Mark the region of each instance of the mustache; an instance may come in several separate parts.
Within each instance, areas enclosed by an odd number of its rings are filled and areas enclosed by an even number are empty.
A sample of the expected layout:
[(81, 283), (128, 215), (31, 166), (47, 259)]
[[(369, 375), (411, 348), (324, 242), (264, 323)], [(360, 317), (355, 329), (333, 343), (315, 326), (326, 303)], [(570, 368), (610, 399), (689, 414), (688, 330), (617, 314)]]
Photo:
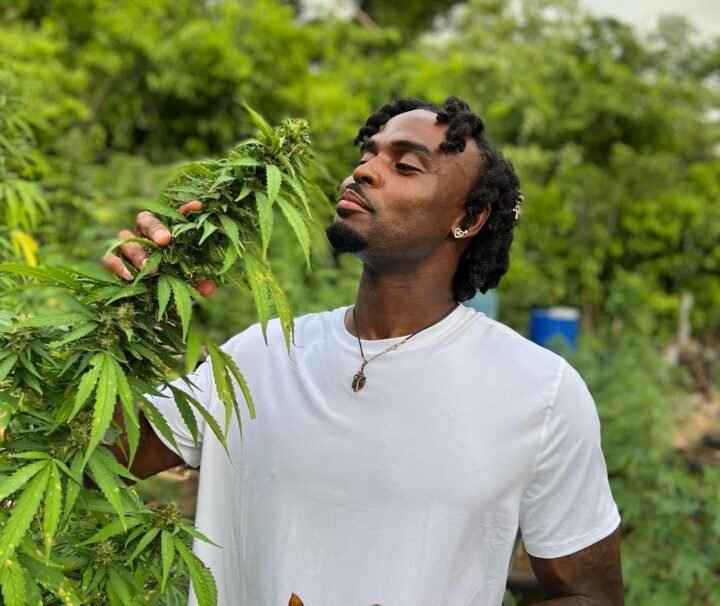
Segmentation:
[(361, 199), (370, 210), (374, 210), (374, 205), (361, 188), (360, 184), (353, 182), (340, 189), (342, 195), (348, 190), (352, 191), (355, 194)]

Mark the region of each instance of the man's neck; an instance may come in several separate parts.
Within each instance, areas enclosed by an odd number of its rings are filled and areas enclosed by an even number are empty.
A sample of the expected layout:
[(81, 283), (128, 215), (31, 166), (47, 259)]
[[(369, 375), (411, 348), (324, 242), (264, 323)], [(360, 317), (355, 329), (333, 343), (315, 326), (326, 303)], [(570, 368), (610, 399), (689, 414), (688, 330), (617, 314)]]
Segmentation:
[[(420, 267), (411, 270), (388, 272), (377, 272), (365, 264), (357, 296), (355, 310), (361, 339), (370, 340), (397, 337), (414, 333), (437, 321), (455, 305), (452, 287), (452, 276), (446, 271), (437, 271), (437, 268)], [(357, 334), (351, 312), (345, 318), (346, 327), (353, 334)]]

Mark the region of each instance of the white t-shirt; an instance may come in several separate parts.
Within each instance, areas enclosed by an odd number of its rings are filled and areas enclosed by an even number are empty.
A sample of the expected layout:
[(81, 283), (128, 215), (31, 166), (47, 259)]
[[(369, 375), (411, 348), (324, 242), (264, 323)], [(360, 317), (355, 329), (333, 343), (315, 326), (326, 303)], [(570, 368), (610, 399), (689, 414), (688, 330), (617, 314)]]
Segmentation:
[[(520, 527), (528, 553), (545, 559), (574, 553), (608, 536), (619, 525), (619, 516), (609, 488), (595, 406), (580, 376), (561, 358), (469, 308), (460, 306), (442, 321), (368, 364), (366, 386), (355, 394), (350, 384), (361, 363), (357, 340), (343, 326), (346, 307), (297, 319), (294, 343), (289, 357), (277, 321), (269, 323), (267, 347), (257, 325), (230, 340), (223, 348), (235, 359), (250, 385), (258, 415), (253, 421), (245, 413), (242, 436), (234, 424), (228, 437), (229, 456), (199, 418), (201, 437), (197, 447), (169, 397), (154, 400), (175, 434), (183, 460), (201, 468), (196, 526), (222, 548), (196, 541), (195, 552), (214, 571), (222, 606), (286, 606), (293, 591), (309, 606), (427, 606), (500, 605), (514, 540)], [(209, 364), (202, 365), (192, 378), (198, 398), (223, 425), (224, 412), (213, 387)], [(402, 338), (362, 342), (368, 359)]]

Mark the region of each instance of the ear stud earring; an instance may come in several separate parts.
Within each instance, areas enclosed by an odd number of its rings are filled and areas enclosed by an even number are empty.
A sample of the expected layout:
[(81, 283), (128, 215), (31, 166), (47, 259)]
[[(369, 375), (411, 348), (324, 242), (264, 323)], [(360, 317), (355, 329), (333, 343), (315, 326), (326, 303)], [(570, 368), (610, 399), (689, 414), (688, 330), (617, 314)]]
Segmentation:
[(522, 192), (520, 192), (516, 200), (516, 203), (513, 209), (515, 222), (518, 221), (521, 213), (521, 209), (524, 199)]
[(453, 231), (453, 236), (457, 239), (463, 238), (469, 232), (466, 230), (462, 230), (460, 227), (456, 227)]

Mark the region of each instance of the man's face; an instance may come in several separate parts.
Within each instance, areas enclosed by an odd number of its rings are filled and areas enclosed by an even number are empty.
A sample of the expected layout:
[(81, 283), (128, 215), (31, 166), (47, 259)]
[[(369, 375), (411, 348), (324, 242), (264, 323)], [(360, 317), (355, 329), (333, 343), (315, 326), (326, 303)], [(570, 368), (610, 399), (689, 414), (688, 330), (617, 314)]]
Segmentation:
[(364, 259), (387, 257), (421, 260), (433, 254), (438, 248), (451, 241), (450, 231), (464, 218), (465, 201), (479, 170), (479, 152), (474, 142), (469, 142), (462, 154), (441, 153), (438, 148), (445, 139), (445, 125), (437, 123), (435, 113), (424, 110), (414, 110), (391, 118), (381, 131), (362, 145), (360, 160), (352, 175), (343, 181), (335, 222), (328, 229), (328, 239), (339, 252), (354, 252)]

